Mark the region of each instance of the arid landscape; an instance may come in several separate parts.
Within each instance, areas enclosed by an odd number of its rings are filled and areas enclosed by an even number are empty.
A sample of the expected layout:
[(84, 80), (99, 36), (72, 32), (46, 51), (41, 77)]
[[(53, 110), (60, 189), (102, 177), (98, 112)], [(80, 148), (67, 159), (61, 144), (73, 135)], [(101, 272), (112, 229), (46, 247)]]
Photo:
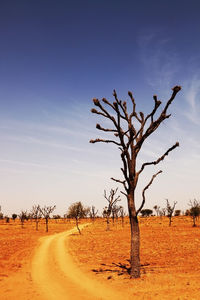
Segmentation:
[(116, 221), (114, 226), (111, 222), (111, 231), (106, 231), (106, 222), (102, 219), (97, 219), (93, 222), (88, 219), (81, 221), (81, 235), (77, 232), (74, 221), (58, 220), (50, 220), (48, 235), (42, 220), (39, 224), (39, 231), (35, 231), (35, 222), (27, 221), (22, 229), (18, 220), (11, 220), (7, 225), (3, 219), (0, 225), (0, 281), (1, 299), (34, 299), (38, 300), (45, 299), (199, 299), (200, 293), (200, 232), (199, 223), (196, 228), (192, 227), (192, 221), (190, 217), (180, 216), (173, 218), (172, 227), (167, 226), (169, 221), (167, 217), (156, 217), (140, 218), (141, 242), (141, 255), (142, 273), (140, 279), (130, 279), (129, 272), (129, 242), (130, 233), (129, 222), (127, 218), (123, 228), (120, 220)]

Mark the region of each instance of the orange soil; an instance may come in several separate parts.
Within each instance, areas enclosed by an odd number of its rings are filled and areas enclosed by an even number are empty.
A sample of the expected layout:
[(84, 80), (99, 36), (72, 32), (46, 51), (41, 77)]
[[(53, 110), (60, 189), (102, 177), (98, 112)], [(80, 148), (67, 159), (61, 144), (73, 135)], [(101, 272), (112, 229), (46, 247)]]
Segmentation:
[(124, 299), (200, 299), (200, 227), (193, 228), (190, 217), (179, 217), (173, 218), (173, 222), (171, 227), (168, 226), (168, 218), (152, 217), (150, 218), (140, 218), (141, 242), (141, 254), (142, 274), (141, 279), (134, 280), (130, 280), (126, 269), (123, 268), (124, 265), (129, 266), (128, 262), (130, 245), (130, 233), (128, 219), (123, 229), (120, 221), (112, 227), (110, 232), (106, 231), (106, 224), (101, 222), (96, 221), (95, 224), (85, 229), (82, 236), (72, 236), (70, 239), (70, 252), (76, 263), (83, 271), (89, 274), (93, 273), (93, 278), (98, 278), (99, 281), (106, 282), (113, 289), (120, 291), (124, 291)]
[[(107, 233), (105, 222), (98, 221), (83, 230), (81, 235), (75, 234), (71, 235), (69, 240), (64, 240), (64, 233), (51, 238), (52, 234), (68, 230), (75, 226), (74, 222), (63, 224), (63, 220), (55, 224), (55, 220), (51, 220), (47, 237), (44, 241), (57, 240), (57, 244), (53, 245), (49, 250), (49, 262), (51, 258), (51, 253), (56, 245), (58, 254), (57, 259), (63, 255), (63, 260), (68, 260), (69, 265), (65, 267), (71, 266), (70, 272), (80, 276), (81, 280), (95, 285), (97, 281), (107, 290), (113, 291), (113, 296), (108, 299), (120, 299), (116, 295), (124, 294), (124, 299), (200, 299), (200, 227), (192, 228), (192, 223), (190, 217), (175, 217), (170, 229), (167, 218), (140, 218), (141, 238), (141, 251), (142, 275), (140, 279), (130, 280), (126, 270), (113, 264), (128, 265), (129, 249), (129, 225), (127, 220), (123, 229), (120, 222), (111, 227), (111, 231)], [(46, 236), (44, 224), (39, 223), (39, 232), (35, 231), (35, 224), (26, 223), (23, 230), (20, 224), (11, 220), (10, 224), (0, 223), (0, 299), (9, 300), (17, 297), (21, 300), (31, 299), (35, 300), (52, 299), (44, 298), (34, 281), (31, 272), (31, 264), (35, 251), (40, 257), (43, 238), (39, 244), (39, 237)], [(83, 298), (77, 291), (77, 299), (96, 299), (94, 298)], [(75, 265), (70, 261), (70, 257), (67, 253), (67, 248), (74, 261)], [(81, 289), (81, 285), (77, 284), (75, 290)], [(60, 250), (62, 241), (64, 246), (61, 254)], [(62, 274), (57, 280), (65, 280)], [(45, 270), (40, 270), (38, 264), (38, 274)], [(63, 240), (58, 241), (59, 235)], [(54, 299), (62, 299), (58, 297)]]
[(19, 300), (36, 299), (40, 299), (37, 291), (33, 285), (31, 274), (31, 263), (34, 252), (37, 247), (39, 242), (39, 238), (70, 229), (75, 226), (74, 221), (65, 223), (61, 221), (50, 220), (49, 229), (48, 233), (45, 232), (45, 225), (43, 220), (39, 224), (39, 231), (35, 231), (35, 223), (29, 221), (24, 223), (24, 228), (22, 228), (19, 220), (14, 221), (10, 220), (8, 224), (1, 220), (0, 223), (0, 291), (0, 299), (5, 300), (9, 300), (18, 297)]

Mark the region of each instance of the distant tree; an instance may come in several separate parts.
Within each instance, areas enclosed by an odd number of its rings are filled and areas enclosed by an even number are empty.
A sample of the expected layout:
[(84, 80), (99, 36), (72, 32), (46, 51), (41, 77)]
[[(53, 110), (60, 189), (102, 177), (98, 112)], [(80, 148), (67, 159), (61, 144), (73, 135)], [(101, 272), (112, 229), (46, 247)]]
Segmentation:
[(110, 192), (109, 197), (107, 194), (105, 189), (104, 192), (104, 197), (108, 202), (108, 207), (105, 207), (104, 210), (104, 216), (106, 216), (107, 224), (107, 230), (110, 230), (110, 216), (112, 212), (113, 206), (119, 201), (121, 201), (120, 196), (115, 196), (118, 190), (118, 188), (114, 189), (111, 189)]
[(61, 217), (58, 213), (57, 215), (53, 215), (53, 219), (58, 219), (56, 220), (61, 219)]
[(166, 215), (166, 208), (161, 208), (163, 209), (159, 209), (159, 216), (161, 217)]
[(116, 221), (117, 221), (120, 214), (120, 206), (119, 206), (115, 204), (114, 206), (113, 204), (112, 211), (112, 215), (113, 225), (116, 219)]
[(32, 218), (35, 222), (36, 226), (36, 230), (38, 231), (38, 228), (39, 222), (42, 217), (42, 213), (40, 205), (33, 205), (31, 212), (31, 216)]
[(118, 207), (120, 208), (119, 211), (119, 215), (121, 218), (122, 223), (122, 227), (124, 227), (124, 222), (125, 212), (123, 206)]
[(200, 215), (200, 202), (195, 199), (192, 202), (190, 199), (189, 205), (190, 207), (189, 214), (192, 218), (193, 222), (193, 227), (196, 227), (196, 222)]
[(0, 207), (0, 220), (3, 220), (4, 216), (1, 210), (1, 205)]
[(161, 206), (156, 205), (152, 208), (156, 211), (156, 215), (158, 216), (159, 215), (160, 207)]
[(7, 216), (4, 217), (7, 224), (8, 223), (10, 222), (10, 218)]
[(45, 220), (46, 226), (46, 232), (48, 232), (48, 223), (51, 213), (55, 210), (56, 206), (55, 205), (53, 206), (44, 206), (44, 207), (40, 209), (41, 213)]
[[(122, 184), (124, 188), (123, 194), (125, 195), (127, 199), (131, 233), (131, 246), (130, 257), (131, 271), (130, 269), (131, 278), (136, 278), (140, 277), (140, 235), (138, 215), (143, 208), (145, 203), (145, 192), (150, 187), (157, 175), (161, 173), (161, 170), (154, 174), (148, 184), (144, 188), (142, 192), (142, 201), (137, 210), (136, 207), (136, 199), (135, 193), (140, 176), (146, 167), (159, 164), (174, 149), (179, 146), (178, 141), (172, 146), (161, 156), (153, 161), (145, 162), (141, 164), (141, 168), (137, 169), (138, 156), (145, 142), (158, 128), (167, 119), (172, 115), (167, 112), (169, 107), (175, 98), (177, 94), (181, 89), (180, 85), (172, 88), (172, 93), (170, 98), (160, 111), (158, 110), (161, 106), (161, 102), (156, 95), (153, 96), (154, 104), (151, 112), (146, 115), (142, 112), (136, 112), (136, 103), (132, 93), (128, 92), (130, 99), (130, 105), (127, 105), (127, 102), (119, 99), (115, 90), (113, 91), (114, 101), (108, 101), (105, 97), (101, 100), (94, 98), (93, 102), (96, 108), (92, 108), (91, 112), (102, 117), (106, 120), (110, 122), (111, 126), (102, 127), (99, 123), (95, 124), (97, 129), (112, 135), (113, 136), (104, 139), (100, 138), (90, 140), (90, 143), (97, 143), (101, 142), (116, 145), (120, 152), (122, 163), (121, 172), (122, 170), (123, 179), (112, 178), (114, 181)], [(129, 113), (130, 106), (131, 108)]]
[(173, 205), (170, 205), (169, 201), (168, 200), (168, 199), (166, 199), (167, 204), (166, 202), (167, 207), (166, 205), (167, 216), (169, 219), (169, 225), (170, 227), (172, 222), (172, 218), (174, 211), (175, 207), (177, 203), (178, 202), (174, 201)]
[(15, 214), (12, 214), (12, 218), (14, 222), (17, 217), (17, 214), (13, 213)]
[(148, 217), (152, 215), (153, 214), (153, 210), (149, 209), (142, 209), (140, 213), (141, 213), (142, 217)]
[(184, 214), (186, 216), (190, 216), (190, 211), (191, 210), (187, 209)]
[(92, 220), (93, 223), (98, 213), (98, 210), (95, 209), (95, 206), (92, 206), (90, 209), (89, 215), (91, 220)]
[(181, 210), (175, 210), (174, 216), (180, 216), (181, 214)]
[(90, 209), (88, 207), (84, 207), (82, 203), (81, 202), (78, 202), (71, 204), (69, 208), (68, 209), (67, 217), (70, 218), (74, 218), (76, 222), (76, 224), (79, 234), (81, 234), (81, 232), (79, 226), (79, 220), (82, 218), (86, 218), (89, 213)]
[(27, 211), (21, 210), (20, 214), (18, 216), (21, 222), (21, 227), (24, 228), (24, 223), (26, 219), (27, 221)]

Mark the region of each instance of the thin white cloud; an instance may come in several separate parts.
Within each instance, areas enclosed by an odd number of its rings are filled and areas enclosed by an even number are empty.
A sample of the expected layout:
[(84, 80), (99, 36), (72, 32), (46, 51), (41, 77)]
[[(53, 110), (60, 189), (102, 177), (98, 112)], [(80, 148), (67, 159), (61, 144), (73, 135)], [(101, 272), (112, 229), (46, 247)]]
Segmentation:
[(187, 104), (187, 109), (188, 110), (184, 111), (184, 115), (193, 123), (197, 125), (200, 125), (199, 112), (200, 114), (200, 74), (199, 76), (195, 75), (192, 79), (186, 81), (184, 85), (185, 91), (185, 99), (188, 105)]
[(152, 33), (148, 34), (141, 35), (138, 42), (140, 49), (140, 58), (144, 68), (144, 72), (146, 75), (146, 79), (149, 85), (158, 92), (161, 91), (163, 96), (169, 96), (169, 88), (171, 88), (176, 84), (181, 84), (178, 82), (174, 82), (175, 75), (179, 71), (180, 67), (179, 59), (177, 54), (174, 50), (170, 39), (165, 37), (161, 35), (162, 34), (158, 32), (153, 34)]
[(0, 159), (0, 163), (13, 164), (23, 166), (27, 166), (43, 168), (52, 168), (49, 166), (37, 163), (26, 162), (22, 161), (11, 160), (5, 159)]

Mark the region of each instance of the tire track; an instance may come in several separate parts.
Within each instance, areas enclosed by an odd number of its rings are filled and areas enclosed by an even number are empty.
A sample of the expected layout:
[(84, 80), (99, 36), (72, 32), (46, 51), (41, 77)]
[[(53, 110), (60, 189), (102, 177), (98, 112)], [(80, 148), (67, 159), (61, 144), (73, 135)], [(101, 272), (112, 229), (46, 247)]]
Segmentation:
[[(38, 291), (44, 299), (53, 300), (57, 299), (62, 300), (74, 300), (109, 299), (116, 299), (120, 300), (125, 298), (123, 296), (118, 294), (114, 291), (107, 288), (107, 287), (95, 280), (91, 279), (76, 266), (73, 261), (67, 250), (66, 241), (71, 234), (77, 231), (75, 227), (74, 229), (47, 237), (41, 239), (41, 243), (36, 250), (32, 263), (32, 278), (36, 285)], [(82, 228), (89, 224), (82, 224), (81, 227)]]

